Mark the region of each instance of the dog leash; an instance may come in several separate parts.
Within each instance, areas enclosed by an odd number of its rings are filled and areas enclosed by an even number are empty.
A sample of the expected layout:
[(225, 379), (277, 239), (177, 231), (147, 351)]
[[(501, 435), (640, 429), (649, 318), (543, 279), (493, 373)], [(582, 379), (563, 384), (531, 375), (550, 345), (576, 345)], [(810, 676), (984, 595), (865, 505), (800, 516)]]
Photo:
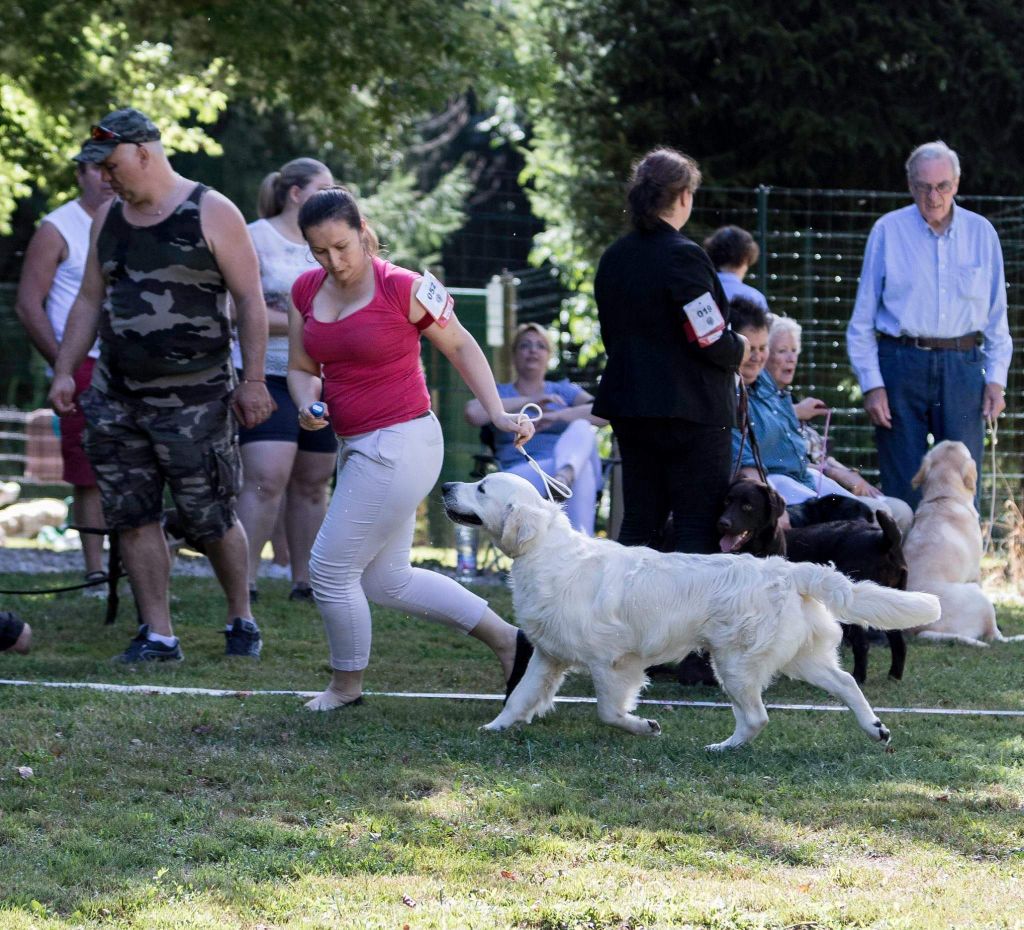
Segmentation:
[(991, 485), (989, 518), (983, 541), (983, 554), (990, 554), (993, 535), (995, 508), (995, 501), (997, 494), (997, 483), (998, 479), (996, 461), (997, 429), (997, 418), (989, 417), (988, 422), (991, 434)]
[(824, 467), (828, 457), (828, 444), (830, 424), (832, 413), (832, 408), (827, 408), (822, 440), (821, 465), (818, 472), (817, 491), (817, 496), (821, 498), (822, 484), (824, 477)]
[[(548, 475), (534, 458), (527, 452), (523, 446), (517, 446), (518, 450), (524, 455), (531, 467), (540, 477), (544, 485), (549, 500), (555, 503), (560, 503), (555, 498), (555, 494), (559, 495), (562, 501), (570, 499), (573, 495), (572, 489), (567, 485), (553, 476)], [(521, 422), (523, 416), (528, 420), (532, 420), (528, 412), (532, 409), (537, 411), (537, 419), (543, 418), (543, 410), (538, 404), (531, 402), (523, 406), (517, 415), (517, 422)]]
[(740, 433), (740, 444), (730, 482), (735, 481), (741, 469), (744, 448), (749, 438), (750, 448), (760, 480), (763, 484), (768, 485), (767, 475), (762, 460), (754, 429), (750, 419), (749, 410), (749, 398), (746, 386), (740, 378), (739, 385), (739, 396), (737, 410)]

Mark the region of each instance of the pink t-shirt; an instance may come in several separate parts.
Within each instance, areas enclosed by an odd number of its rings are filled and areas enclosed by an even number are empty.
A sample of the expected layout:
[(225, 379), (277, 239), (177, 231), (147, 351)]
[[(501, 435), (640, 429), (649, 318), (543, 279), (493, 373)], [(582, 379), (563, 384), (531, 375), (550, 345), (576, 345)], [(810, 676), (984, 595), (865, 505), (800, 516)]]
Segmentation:
[(328, 275), (324, 269), (314, 269), (299, 276), (292, 287), (292, 299), (304, 320), (303, 345), (309, 357), (321, 365), (324, 378), (324, 396), (335, 432), (342, 436), (354, 436), (413, 419), (430, 410), (430, 399), (420, 361), (420, 331), (434, 321), (426, 313), (421, 325), (413, 325), (408, 318), (412, 289), (417, 277), (415, 273), (373, 257), (375, 293), (368, 304), (344, 319), (329, 323), (314, 319), (312, 307), (314, 298)]

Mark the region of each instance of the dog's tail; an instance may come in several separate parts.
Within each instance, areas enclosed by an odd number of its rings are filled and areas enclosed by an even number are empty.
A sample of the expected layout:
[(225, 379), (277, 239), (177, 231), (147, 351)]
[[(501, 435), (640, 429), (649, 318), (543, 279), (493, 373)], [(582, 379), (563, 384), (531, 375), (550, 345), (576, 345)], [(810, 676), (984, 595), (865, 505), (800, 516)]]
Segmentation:
[(811, 563), (795, 563), (793, 567), (793, 579), (799, 594), (821, 601), (839, 621), (884, 630), (896, 630), (931, 624), (940, 617), (939, 599), (933, 595), (919, 592), (907, 592), (884, 587), (871, 582), (853, 582), (838, 571)]

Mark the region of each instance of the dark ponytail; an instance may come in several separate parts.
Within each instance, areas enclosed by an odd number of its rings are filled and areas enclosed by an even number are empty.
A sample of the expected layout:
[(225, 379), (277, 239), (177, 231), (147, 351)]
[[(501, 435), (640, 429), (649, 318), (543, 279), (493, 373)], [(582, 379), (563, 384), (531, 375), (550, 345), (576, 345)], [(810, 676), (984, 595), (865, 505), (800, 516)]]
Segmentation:
[(671, 148), (659, 147), (648, 153), (634, 165), (627, 197), (627, 205), (631, 221), (635, 229), (645, 231), (654, 229), (662, 215), (671, 209), (672, 205), (684, 191), (696, 192), (702, 179), (698, 165), (692, 158)]

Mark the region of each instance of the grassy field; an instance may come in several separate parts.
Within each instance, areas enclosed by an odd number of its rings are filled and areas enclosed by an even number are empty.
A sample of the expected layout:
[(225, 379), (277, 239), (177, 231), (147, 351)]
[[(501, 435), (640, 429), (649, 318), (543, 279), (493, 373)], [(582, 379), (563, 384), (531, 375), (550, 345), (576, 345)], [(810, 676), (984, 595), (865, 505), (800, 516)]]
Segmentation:
[[(566, 705), (530, 727), (499, 736), (477, 731), (497, 711), (498, 703), (370, 697), (364, 707), (330, 715), (310, 715), (295, 697), (247, 695), (219, 698), (0, 687), (0, 928), (320, 928), (642, 928), (1024, 928), (1021, 899), (1024, 850), (1024, 719), (880, 714), (893, 733), (891, 752), (867, 741), (849, 714), (778, 710), (755, 744), (730, 754), (709, 756), (701, 746), (732, 731), (728, 709), (655, 707), (665, 735), (652, 741), (628, 736), (598, 724), (592, 705)], [(132, 636), (129, 600), (116, 627), (102, 626), (102, 603), (75, 595), (21, 601), (16, 605), (37, 630), (37, 649), (28, 657), (0, 655), (0, 678), (315, 691), (327, 681), (325, 641), (315, 607), (287, 603), (285, 582), (265, 582), (257, 613), (267, 642), (261, 663), (224, 659), (220, 592), (210, 580), (176, 578), (174, 610), (187, 661), (176, 667), (117, 668), (108, 661)], [(866, 693), (874, 705), (1024, 709), (1024, 644), (981, 650), (911, 643), (905, 682), (887, 681), (888, 651), (873, 649)], [(374, 651), (367, 683), (370, 690), (499, 692), (499, 666), (479, 643), (390, 612), (376, 610)], [(770, 701), (830, 703), (821, 691), (781, 681), (767, 693)], [(717, 700), (718, 692), (658, 681), (647, 697)], [(1002, 608), (999, 620), (1006, 633), (1024, 633), (1024, 609)], [(502, 613), (511, 609), (505, 589), (480, 589)], [(562, 693), (589, 695), (590, 681), (573, 676)], [(2, 588), (27, 580), (0, 575)]]

